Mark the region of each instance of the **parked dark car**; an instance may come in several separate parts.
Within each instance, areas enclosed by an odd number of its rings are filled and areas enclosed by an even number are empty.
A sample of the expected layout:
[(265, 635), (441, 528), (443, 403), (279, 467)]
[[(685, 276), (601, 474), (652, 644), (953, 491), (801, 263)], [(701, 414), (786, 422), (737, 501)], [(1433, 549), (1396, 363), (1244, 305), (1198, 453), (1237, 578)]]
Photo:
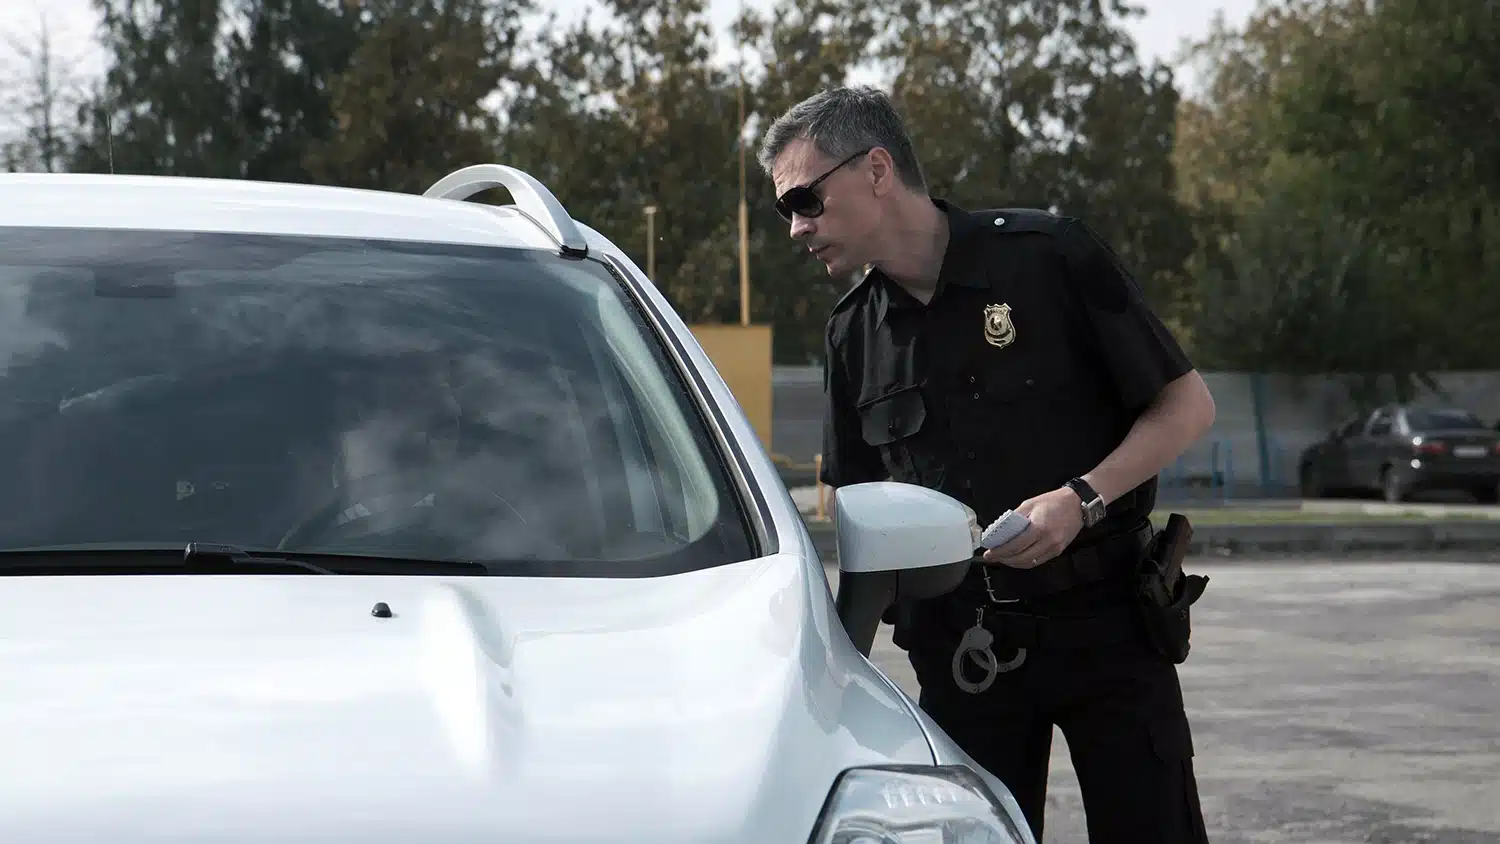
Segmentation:
[(1351, 418), (1300, 455), (1299, 476), (1302, 495), (1307, 498), (1378, 492), (1388, 501), (1399, 502), (1418, 492), (1467, 492), (1483, 503), (1496, 503), (1500, 496), (1500, 432), (1487, 426), (1474, 414), (1461, 408), (1393, 405)]

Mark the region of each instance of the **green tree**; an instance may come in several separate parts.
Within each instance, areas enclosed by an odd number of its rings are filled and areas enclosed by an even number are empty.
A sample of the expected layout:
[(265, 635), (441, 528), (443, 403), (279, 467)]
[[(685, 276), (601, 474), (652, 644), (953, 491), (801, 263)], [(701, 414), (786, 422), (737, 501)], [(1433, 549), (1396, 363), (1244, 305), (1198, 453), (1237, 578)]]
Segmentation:
[(1391, 257), (1367, 222), (1349, 218), (1331, 204), (1311, 205), (1306, 198), (1275, 193), (1244, 218), (1225, 246), (1226, 265), (1207, 270), (1203, 306), (1215, 317), (1200, 324), (1196, 333), (1205, 366), (1238, 370), (1247, 362), (1274, 362), (1277, 371), (1299, 374), (1334, 372), (1421, 375), (1410, 367), (1413, 344), (1421, 341), (1415, 326), (1403, 319), (1395, 301)]
[(1493, 4), (1442, 0), (1390, 0), (1371, 6), (1346, 0), (1335, 5), (1347, 18), (1349, 36), (1336, 50), (1321, 41), (1297, 68), (1296, 86), (1289, 86), (1280, 103), (1279, 141), (1289, 153), (1326, 162), (1332, 192), (1341, 208), (1369, 224), (1399, 265), (1401, 319), (1421, 328), (1423, 342), (1409, 350), (1420, 366), (1433, 369), (1484, 368), (1500, 365), (1500, 351), (1487, 335), (1500, 318), (1500, 226), (1500, 142), (1493, 131), (1494, 111), (1500, 100), (1500, 21)]
[[(1500, 316), (1497, 270), (1496, 143), (1487, 126), (1500, 89), (1497, 21), (1478, 4), (1392, 0), (1373, 5), (1351, 0), (1299, 0), (1264, 5), (1241, 30), (1218, 29), (1195, 53), (1208, 65), (1208, 95), (1181, 112), (1178, 160), (1184, 195), (1199, 228), (1199, 328), (1218, 343), (1212, 357), (1234, 367), (1299, 372), (1321, 366), (1359, 373), (1386, 373), (1406, 384), (1435, 369), (1495, 366), (1500, 356), (1485, 332)], [(1292, 260), (1303, 262), (1301, 288), (1322, 284), (1321, 301), (1344, 301), (1350, 265), (1362, 266), (1360, 307), (1351, 305), (1303, 342), (1275, 333), (1289, 324), (1287, 280), (1277, 281), (1262, 269)], [(1308, 227), (1345, 233), (1342, 247), (1313, 248)], [(1287, 342), (1257, 345), (1249, 337), (1270, 337)], [(1240, 338), (1215, 326), (1238, 325)]]
[(497, 126), (486, 101), (495, 94), (510, 70), (528, 0), (388, 0), (363, 4), (367, 33), (354, 51), (349, 66), (331, 85), (331, 108), (340, 130), (310, 145), (305, 158), (307, 168), (316, 180), (343, 185), (419, 193), (453, 169), (492, 160)]
[(867, 60), (866, 50), (876, 31), (868, 6), (844, 0), (782, 0), (765, 15), (748, 14), (736, 24), (738, 33), (754, 62), (748, 69), (747, 108), (751, 124), (747, 133), (747, 197), (749, 216), (753, 317), (774, 323), (777, 362), (800, 365), (819, 358), (823, 351), (823, 329), (833, 304), (847, 289), (847, 279), (829, 279), (825, 269), (789, 237), (789, 226), (773, 211), (774, 185), (757, 167), (754, 154), (764, 128), (794, 104), (821, 89), (849, 82), (851, 70)]
[[(1219, 15), (1205, 38), (1189, 47), (1185, 58), (1194, 63), (1205, 83), (1201, 95), (1179, 102), (1173, 159), (1180, 197), (1193, 222), (1195, 249), (1188, 266), (1192, 278), (1194, 348), (1203, 365), (1230, 369), (1306, 371), (1319, 365), (1306, 358), (1297, 342), (1282, 344), (1276, 331), (1297, 318), (1282, 311), (1313, 295), (1306, 286), (1339, 271), (1317, 272), (1289, 287), (1262, 271), (1280, 260), (1304, 262), (1317, 254), (1335, 260), (1327, 250), (1309, 246), (1305, 240), (1284, 244), (1279, 241), (1300, 236), (1298, 225), (1320, 225), (1316, 218), (1332, 214), (1326, 192), (1326, 168), (1317, 160), (1290, 154), (1277, 141), (1279, 99), (1294, 82), (1295, 70), (1320, 39), (1340, 43), (1348, 27), (1319, 0), (1289, 0), (1261, 5), (1240, 28), (1230, 28)], [(1316, 332), (1303, 339), (1321, 343)], [(1324, 298), (1336, 298), (1338, 293), (1326, 290)]]
[(687, 322), (721, 322), (737, 318), (736, 236), (737, 172), (734, 152), (736, 99), (732, 76), (712, 61), (712, 36), (702, 0), (612, 0), (603, 23), (587, 18), (570, 27), (555, 29), (545, 40), (542, 57), (522, 77), (524, 90), (514, 98), (501, 144), (505, 160), (542, 177), (567, 206), (618, 241), (642, 267), (646, 266), (646, 206), (656, 206), (655, 281)]
[(314, 180), (305, 163), (309, 149), (338, 135), (341, 128), (332, 106), (335, 83), (347, 69), (368, 28), (362, 4), (333, 0), (233, 0), (240, 23), (228, 36), (226, 77), (235, 94), (230, 117), (238, 134), (245, 178), (270, 181), (305, 182)]
[(1088, 218), (1137, 273), (1151, 299), (1168, 311), (1182, 299), (1184, 262), (1191, 250), (1189, 222), (1178, 202), (1171, 161), (1177, 96), (1169, 70), (1159, 65), (1143, 66), (1123, 22), (1140, 10), (1118, 0), (1026, 0), (1002, 3), (991, 0), (880, 0), (874, 13), (884, 37), (875, 42), (874, 54), (894, 80), (894, 92), (922, 154), (932, 189), (970, 207), (1013, 205), (1051, 208)]
[(308, 146), (332, 135), (337, 128), (331, 109), (330, 84), (346, 67), (361, 34), (363, 11), (359, 4), (335, 0), (94, 0), (102, 19), (100, 42), (106, 57), (106, 72), (91, 97), (79, 108), (79, 134), (71, 154), (71, 169), (171, 175), (194, 175), (304, 182), (312, 178), (302, 163)]
[(94, 0), (102, 19), (101, 41), (108, 67), (96, 93), (79, 110), (80, 138), (69, 169), (167, 175), (237, 177), (243, 172), (237, 132), (229, 115), (233, 92), (227, 77), (223, 32), (228, 22), (219, 3), (196, 0)]
[(34, 171), (53, 172), (63, 169), (68, 155), (72, 115), (83, 92), (75, 60), (59, 51), (47, 18), (43, 16), (33, 38), (12, 34), (5, 41), (10, 53), (3, 69), (10, 82), (0, 94), (0, 108), (13, 123), (15, 132), (0, 145), (0, 161), (8, 171)]

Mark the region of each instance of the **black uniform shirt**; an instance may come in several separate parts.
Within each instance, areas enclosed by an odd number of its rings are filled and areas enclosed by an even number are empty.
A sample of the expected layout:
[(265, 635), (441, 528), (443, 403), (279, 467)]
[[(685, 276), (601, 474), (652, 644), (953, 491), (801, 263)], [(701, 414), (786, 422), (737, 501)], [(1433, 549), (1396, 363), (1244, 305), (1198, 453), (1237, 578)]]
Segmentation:
[[(1121, 443), (1137, 417), (1167, 384), (1193, 368), (1178, 344), (1145, 303), (1140, 289), (1109, 248), (1080, 220), (1026, 208), (970, 213), (937, 198), (933, 200), (949, 219), (950, 235), (934, 296), (925, 305), (874, 269), (834, 307), (826, 331), (823, 481), (834, 487), (889, 478), (937, 489), (971, 506), (983, 525), (1024, 501), (1090, 471)], [(1155, 504), (1155, 478), (1111, 504), (1105, 521), (1080, 535), (1075, 545), (1140, 524)]]

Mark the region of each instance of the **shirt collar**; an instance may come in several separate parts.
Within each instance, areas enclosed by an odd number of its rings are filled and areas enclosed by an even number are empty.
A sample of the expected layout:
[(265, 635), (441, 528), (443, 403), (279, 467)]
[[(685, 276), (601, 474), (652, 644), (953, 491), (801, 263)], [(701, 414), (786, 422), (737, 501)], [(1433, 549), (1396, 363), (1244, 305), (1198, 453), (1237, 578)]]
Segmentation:
[[(932, 203), (947, 216), (949, 227), (949, 240), (945, 249), (937, 283), (933, 296), (934, 300), (950, 284), (979, 289), (988, 289), (988, 281), (967, 262), (960, 259), (972, 248), (973, 236), (984, 227), (984, 220), (978, 215), (973, 214), (945, 199), (934, 197)], [(873, 266), (867, 275), (872, 276), (874, 304), (876, 308), (877, 325), (884, 321), (887, 312), (891, 307), (900, 308), (914, 307), (917, 303), (913, 297)]]

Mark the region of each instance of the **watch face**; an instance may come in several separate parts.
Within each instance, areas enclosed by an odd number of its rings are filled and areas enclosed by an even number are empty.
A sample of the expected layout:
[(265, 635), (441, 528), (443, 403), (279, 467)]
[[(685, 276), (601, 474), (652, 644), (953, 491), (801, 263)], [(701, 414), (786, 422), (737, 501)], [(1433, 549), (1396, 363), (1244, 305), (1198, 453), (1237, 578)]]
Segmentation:
[(1104, 508), (1101, 500), (1096, 498), (1084, 506), (1085, 518), (1085, 523), (1091, 526), (1101, 520), (1104, 515)]
[(1075, 479), (1067, 484), (1081, 499), (1084, 527), (1090, 527), (1096, 524), (1104, 518), (1106, 508), (1102, 499), (1093, 489), (1080, 479)]

